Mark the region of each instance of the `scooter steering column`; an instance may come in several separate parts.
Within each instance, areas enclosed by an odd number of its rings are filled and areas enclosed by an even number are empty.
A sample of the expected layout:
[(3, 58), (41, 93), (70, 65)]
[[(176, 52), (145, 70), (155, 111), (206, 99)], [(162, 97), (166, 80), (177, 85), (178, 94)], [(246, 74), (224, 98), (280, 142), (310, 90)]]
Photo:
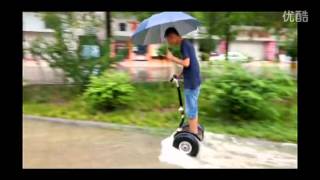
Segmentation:
[(179, 107), (178, 111), (180, 112), (181, 116), (181, 120), (179, 125), (180, 129), (183, 125), (184, 121), (184, 111), (182, 98), (181, 93), (179, 82), (178, 77), (175, 75), (174, 74), (170, 81), (171, 82), (175, 83), (176, 84), (179, 100)]

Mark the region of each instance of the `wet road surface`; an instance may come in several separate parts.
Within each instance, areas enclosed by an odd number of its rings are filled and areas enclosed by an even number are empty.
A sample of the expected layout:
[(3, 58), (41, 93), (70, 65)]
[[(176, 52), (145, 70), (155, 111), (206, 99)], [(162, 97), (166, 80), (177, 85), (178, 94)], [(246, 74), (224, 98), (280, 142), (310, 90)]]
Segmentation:
[(23, 120), (23, 168), (178, 168), (176, 166), (165, 163), (161, 163), (158, 159), (160, 151), (160, 142), (164, 137), (134, 132), (129, 132), (117, 130), (89, 127), (68, 125), (61, 123), (44, 122), (28, 120)]
[(150, 133), (128, 130), (118, 130), (110, 128), (103, 128), (80, 126), (58, 122), (53, 122), (29, 120), (26, 117), (23, 122), (23, 168), (297, 168), (297, 144), (277, 143), (261, 140), (235, 137), (224, 135), (215, 134), (208, 132), (205, 133), (205, 140), (201, 143), (200, 152), (197, 158), (192, 158), (174, 150), (171, 145), (172, 143), (172, 138)]

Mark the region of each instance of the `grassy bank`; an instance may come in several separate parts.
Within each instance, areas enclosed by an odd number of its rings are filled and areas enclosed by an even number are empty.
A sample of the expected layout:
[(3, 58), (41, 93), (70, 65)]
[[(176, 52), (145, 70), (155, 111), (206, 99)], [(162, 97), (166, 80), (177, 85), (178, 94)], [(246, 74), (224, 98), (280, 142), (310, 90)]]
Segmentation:
[[(178, 104), (176, 90), (175, 88), (165, 83), (157, 84), (135, 84), (136, 91), (134, 96), (135, 100), (126, 107), (116, 110), (108, 112), (100, 112), (90, 110), (82, 98), (76, 86), (28, 86), (23, 88), (23, 110), (24, 114), (52, 117), (59, 117), (69, 119), (89, 120), (133, 125), (147, 127), (153, 127), (166, 128), (174, 130), (177, 126), (179, 122), (179, 115), (177, 111)], [(214, 117), (208, 117), (202, 116), (200, 111), (200, 122), (205, 126), (207, 131), (211, 131), (217, 133), (223, 133), (236, 135), (246, 137), (254, 137), (267, 139), (276, 141), (293, 142), (297, 142), (297, 124), (296, 120), (291, 120), (278, 122), (270, 121), (232, 122)]]

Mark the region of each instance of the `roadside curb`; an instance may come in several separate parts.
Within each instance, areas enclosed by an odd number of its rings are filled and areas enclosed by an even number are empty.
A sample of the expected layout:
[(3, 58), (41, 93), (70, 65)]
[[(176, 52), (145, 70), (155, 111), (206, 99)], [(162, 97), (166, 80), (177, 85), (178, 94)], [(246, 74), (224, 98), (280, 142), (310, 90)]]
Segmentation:
[(169, 135), (167, 134), (171, 132), (168, 129), (156, 128), (142, 127), (134, 126), (119, 124), (104, 122), (99, 122), (86, 120), (68, 119), (49, 117), (38, 116), (30, 115), (23, 115), (23, 119), (38, 121), (45, 121), (55, 123), (61, 123), (69, 125), (79, 126), (86, 127), (105, 128), (109, 128), (119, 130), (126, 130), (141, 131), (150, 133), (154, 133), (164, 135)]

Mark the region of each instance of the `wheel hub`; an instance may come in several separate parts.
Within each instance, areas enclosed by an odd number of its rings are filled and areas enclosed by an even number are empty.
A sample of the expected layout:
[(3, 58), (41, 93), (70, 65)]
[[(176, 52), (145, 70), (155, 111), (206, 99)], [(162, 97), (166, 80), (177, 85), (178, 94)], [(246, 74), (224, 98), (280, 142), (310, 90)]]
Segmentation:
[(192, 148), (192, 146), (189, 142), (185, 141), (182, 141), (179, 145), (179, 150), (187, 154), (191, 152)]

